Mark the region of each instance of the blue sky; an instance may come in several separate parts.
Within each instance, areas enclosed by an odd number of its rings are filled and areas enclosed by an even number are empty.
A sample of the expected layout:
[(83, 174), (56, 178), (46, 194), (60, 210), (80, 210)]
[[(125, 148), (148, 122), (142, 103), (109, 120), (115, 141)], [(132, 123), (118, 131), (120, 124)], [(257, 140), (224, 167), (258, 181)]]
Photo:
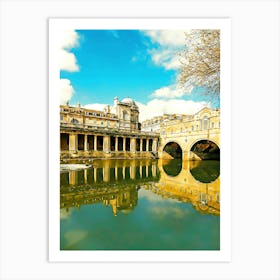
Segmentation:
[(60, 73), (61, 85), (61, 104), (68, 100), (71, 105), (75, 105), (79, 102), (85, 107), (101, 110), (105, 104), (112, 104), (114, 97), (118, 96), (120, 100), (126, 97), (131, 97), (136, 101), (140, 109), (141, 120), (165, 113), (193, 113), (208, 104), (203, 96), (204, 89), (196, 87), (184, 90), (177, 88), (177, 81), (179, 62), (179, 57), (175, 54), (185, 47), (185, 36), (183, 31), (169, 30), (171, 31), (157, 30), (144, 31), (136, 30), (71, 30), (62, 35), (61, 51), (61, 69)]

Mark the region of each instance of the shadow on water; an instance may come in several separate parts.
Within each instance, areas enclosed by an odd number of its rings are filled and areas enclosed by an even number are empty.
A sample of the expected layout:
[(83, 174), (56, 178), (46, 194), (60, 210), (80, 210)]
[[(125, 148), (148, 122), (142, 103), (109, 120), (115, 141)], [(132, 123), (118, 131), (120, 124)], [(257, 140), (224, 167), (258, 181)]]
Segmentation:
[[(214, 160), (204, 160), (200, 161), (189, 161), (188, 163), (190, 172), (194, 179), (202, 183), (208, 183), (213, 182), (219, 177), (220, 173), (220, 161)], [(162, 166), (163, 170), (166, 174), (167, 175), (171, 177), (175, 177), (179, 175), (180, 174), (182, 170), (183, 162), (181, 159), (173, 159), (169, 160), (165, 160), (162, 162)]]
[(173, 177), (178, 176), (182, 169), (182, 160), (180, 159), (172, 159), (170, 160), (164, 160), (162, 164), (163, 169), (165, 173), (169, 176)]
[(198, 181), (202, 183), (208, 183), (213, 182), (219, 177), (220, 173), (220, 161), (212, 160), (208, 160), (204, 161), (190, 161), (190, 172), (194, 178)]

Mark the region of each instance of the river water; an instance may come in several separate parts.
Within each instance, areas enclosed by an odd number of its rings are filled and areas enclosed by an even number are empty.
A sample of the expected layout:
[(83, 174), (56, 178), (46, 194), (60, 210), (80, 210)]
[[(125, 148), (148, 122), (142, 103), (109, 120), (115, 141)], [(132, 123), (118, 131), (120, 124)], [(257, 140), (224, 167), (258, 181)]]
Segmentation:
[(60, 176), (60, 250), (220, 250), (220, 183), (219, 172), (220, 168), (219, 161), (190, 161), (172, 160), (168, 161), (156, 160), (95, 160), (89, 168), (77, 170), (61, 171)]

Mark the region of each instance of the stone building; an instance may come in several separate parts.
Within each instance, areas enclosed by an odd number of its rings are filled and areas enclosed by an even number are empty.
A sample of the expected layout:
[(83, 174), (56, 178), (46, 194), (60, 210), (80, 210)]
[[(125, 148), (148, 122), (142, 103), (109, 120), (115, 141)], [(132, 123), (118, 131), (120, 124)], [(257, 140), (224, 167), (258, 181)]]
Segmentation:
[(142, 122), (141, 126), (141, 130), (149, 132), (149, 131), (154, 132), (160, 132), (160, 128), (162, 123), (165, 121), (167, 122), (172, 120), (181, 119), (187, 117), (187, 115), (179, 114), (165, 114), (161, 116), (157, 116), (151, 119), (146, 120)]
[(102, 112), (101, 111), (83, 108), (82, 108), (79, 103), (77, 107), (71, 106), (70, 107), (68, 103), (60, 106), (60, 124), (73, 124), (77, 126), (86, 126), (90, 128), (95, 127), (121, 130), (138, 131), (140, 130), (139, 115), (139, 110), (135, 102), (130, 98), (125, 98), (120, 102), (117, 97), (114, 100), (114, 106), (107, 105)]
[(189, 133), (197, 131), (220, 128), (220, 109), (211, 109), (206, 107), (198, 112), (192, 115), (182, 115), (176, 118), (170, 119), (165, 119), (161, 122), (160, 129), (160, 135), (171, 135), (183, 133)]
[(160, 143), (158, 153), (160, 158), (164, 158), (181, 157), (185, 160), (194, 160), (205, 159), (210, 156), (216, 159), (219, 159), (220, 145), (220, 109), (213, 109), (205, 107), (198, 112), (192, 115), (187, 115), (183, 117), (170, 120), (168, 119), (163, 120), (160, 125)]
[(157, 152), (158, 140), (159, 135), (155, 133), (141, 132), (139, 120), (139, 110), (134, 100), (130, 98), (125, 98), (120, 102), (116, 96), (113, 106), (107, 105), (103, 111), (94, 110), (81, 107), (79, 103), (77, 107), (68, 104), (60, 106), (60, 152), (61, 158), (68, 158), (87, 157), (91, 158), (106, 157), (121, 157), (125, 158), (134, 157), (155, 157)]

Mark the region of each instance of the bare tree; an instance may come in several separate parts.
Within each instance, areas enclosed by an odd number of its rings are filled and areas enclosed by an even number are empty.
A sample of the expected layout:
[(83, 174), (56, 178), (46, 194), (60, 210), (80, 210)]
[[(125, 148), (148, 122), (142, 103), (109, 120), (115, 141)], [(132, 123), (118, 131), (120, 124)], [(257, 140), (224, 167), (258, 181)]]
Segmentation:
[(181, 65), (179, 72), (179, 77), (178, 79), (179, 85), (186, 89), (196, 86), (205, 87), (208, 95), (212, 97), (219, 96), (220, 90), (220, 30), (192, 30), (185, 34), (186, 38), (186, 49), (179, 53)]

